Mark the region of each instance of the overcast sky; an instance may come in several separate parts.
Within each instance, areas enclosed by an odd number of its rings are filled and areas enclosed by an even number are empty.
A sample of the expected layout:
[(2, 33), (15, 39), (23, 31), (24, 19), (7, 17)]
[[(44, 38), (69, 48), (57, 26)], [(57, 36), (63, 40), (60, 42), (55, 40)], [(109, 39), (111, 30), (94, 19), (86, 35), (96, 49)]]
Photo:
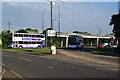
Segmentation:
[[(116, 2), (64, 2), (66, 3), (61, 2), (57, 2), (55, 6), (53, 6), (53, 19), (58, 19), (58, 10), (57, 5), (61, 6), (60, 7), (61, 19), (61, 31), (64, 32), (72, 33), (72, 32), (77, 30), (78, 31), (85, 31), (93, 34), (97, 34), (96, 30), (100, 29), (102, 30), (102, 34), (108, 34), (112, 32), (112, 26), (109, 26), (110, 18), (111, 20), (111, 15), (114, 14), (118, 13), (118, 3)], [(8, 29), (8, 22), (11, 21), (11, 29), (13, 30), (24, 29), (29, 27), (34, 29), (38, 29), (40, 32), (42, 29), (42, 14), (44, 11), (44, 29), (49, 28), (50, 26), (50, 3), (48, 2), (3, 2), (2, 5), (2, 22), (3, 30)], [(58, 20), (54, 21), (54, 28), (57, 32), (58, 31)]]

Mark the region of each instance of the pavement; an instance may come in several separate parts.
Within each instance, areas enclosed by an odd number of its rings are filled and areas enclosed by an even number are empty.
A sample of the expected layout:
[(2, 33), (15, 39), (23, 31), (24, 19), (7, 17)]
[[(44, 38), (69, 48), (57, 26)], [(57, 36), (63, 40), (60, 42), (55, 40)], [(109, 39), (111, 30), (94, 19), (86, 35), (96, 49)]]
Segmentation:
[(8, 68), (3, 65), (2, 66), (2, 80), (6, 79), (4, 80), (12, 78), (11, 79), (15, 78), (13, 79), (21, 78), (23, 78), (16, 73), (12, 71)]
[(105, 64), (109, 64), (118, 66), (118, 57), (117, 56), (113, 56), (103, 55), (93, 54), (90, 52), (81, 51), (77, 51), (73, 52), (75, 51), (73, 50), (68, 51), (70, 50), (57, 49), (59, 50), (56, 52), (58, 52), (71, 57), (78, 58), (90, 61), (101, 63)]

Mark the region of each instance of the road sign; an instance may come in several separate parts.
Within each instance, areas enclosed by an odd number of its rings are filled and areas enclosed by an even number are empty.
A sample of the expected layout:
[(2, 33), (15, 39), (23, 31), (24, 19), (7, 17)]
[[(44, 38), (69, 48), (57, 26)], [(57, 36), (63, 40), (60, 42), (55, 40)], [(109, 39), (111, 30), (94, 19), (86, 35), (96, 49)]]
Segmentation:
[(47, 32), (47, 36), (55, 36), (55, 32), (56, 34), (55, 30), (48, 30)]
[(2, 40), (0, 38), (0, 44), (2, 44)]
[(112, 45), (115, 41), (115, 38), (113, 36), (111, 39)]

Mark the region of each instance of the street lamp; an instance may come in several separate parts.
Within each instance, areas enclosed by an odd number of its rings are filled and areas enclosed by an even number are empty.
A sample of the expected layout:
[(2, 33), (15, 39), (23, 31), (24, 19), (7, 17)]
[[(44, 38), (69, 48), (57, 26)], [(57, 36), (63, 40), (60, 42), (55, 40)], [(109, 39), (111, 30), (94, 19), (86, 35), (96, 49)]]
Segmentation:
[(42, 32), (44, 29), (44, 12), (42, 12)]
[(9, 21), (8, 23), (9, 29), (9, 32), (11, 27), (11, 22), (13, 21)]
[(61, 22), (60, 15), (60, 6), (56, 6), (58, 7), (58, 26), (59, 38), (60, 36), (60, 27), (61, 25), (60, 20)]
[(50, 2), (51, 6), (51, 29), (53, 29), (53, 25), (52, 16), (52, 12), (53, 8), (52, 10), (53, 5), (55, 5), (55, 1), (58, 1), (65, 2), (65, 0), (58, 0), (52, 1), (48, 0), (46, 1)]
[[(46, 1), (50, 2), (51, 8), (51, 29), (53, 29), (53, 23), (52, 14), (53, 8), (52, 10), (53, 6), (54, 4), (55, 6), (55, 1), (60, 1), (64, 2), (66, 0), (58, 0), (52, 1), (48, 0)], [(50, 37), (51, 41), (51, 47), (52, 45), (52, 37)]]

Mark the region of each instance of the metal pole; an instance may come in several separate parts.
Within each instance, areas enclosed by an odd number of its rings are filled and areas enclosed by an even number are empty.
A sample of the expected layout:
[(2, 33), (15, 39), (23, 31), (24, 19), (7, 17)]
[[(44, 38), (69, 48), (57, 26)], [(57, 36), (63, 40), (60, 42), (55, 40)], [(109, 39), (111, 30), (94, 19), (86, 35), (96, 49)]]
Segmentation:
[[(52, 5), (53, 2), (51, 0), (50, 4), (51, 2), (51, 29), (53, 29), (53, 25), (52, 16), (52, 7), (53, 3)], [(52, 35), (50, 38), (51, 42), (51, 47), (52, 45)]]
[(52, 18), (52, 3), (54, 2), (50, 2), (51, 4), (51, 29), (53, 29), (53, 25)]
[(42, 12), (42, 32), (44, 28), (44, 12)]
[(8, 24), (9, 26), (9, 32), (10, 30), (11, 24), (10, 20)]
[(60, 6), (58, 6), (58, 25), (59, 29), (58, 27), (59, 36), (60, 38), (60, 25), (61, 27), (60, 18)]
[(46, 31), (46, 35), (45, 33), (46, 41), (46, 49), (47, 47), (47, 29)]

